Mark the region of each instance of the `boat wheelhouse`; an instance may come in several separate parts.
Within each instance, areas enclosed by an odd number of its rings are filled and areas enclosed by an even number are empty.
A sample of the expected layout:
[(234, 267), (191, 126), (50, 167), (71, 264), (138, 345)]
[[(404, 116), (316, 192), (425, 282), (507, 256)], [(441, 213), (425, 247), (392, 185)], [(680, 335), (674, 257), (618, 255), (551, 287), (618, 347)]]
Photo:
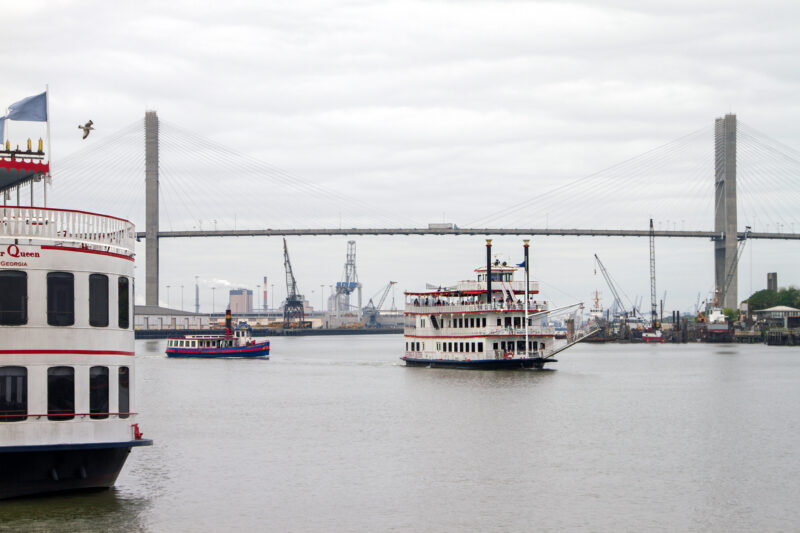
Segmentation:
[(136, 238), (134, 224), (124, 219), (81, 211), (3, 205), (0, 209), (0, 415), (0, 498), (74, 489), (112, 487), (132, 447), (151, 445), (139, 429), (136, 411), (133, 314), (134, 245)]
[(246, 324), (240, 324), (235, 329), (231, 327), (231, 312), (229, 308), (226, 312), (226, 333), (222, 335), (188, 335), (178, 338), (168, 338), (166, 353), (168, 357), (222, 358), (258, 358), (269, 359), (270, 341), (257, 342), (252, 335), (252, 328)]
[(475, 269), (476, 279), (459, 282), (450, 287), (440, 287), (418, 292), (406, 292), (405, 321), (405, 354), (402, 358), (408, 366), (491, 369), (543, 368), (545, 364), (555, 362), (554, 355), (574, 342), (570, 340), (557, 342), (555, 328), (547, 324), (551, 311), (548, 302), (540, 300), (538, 282), (528, 280), (528, 241), (525, 241), (525, 279), (521, 281), (515, 277), (521, 268), (491, 258), (491, 240), (487, 240), (487, 265)]

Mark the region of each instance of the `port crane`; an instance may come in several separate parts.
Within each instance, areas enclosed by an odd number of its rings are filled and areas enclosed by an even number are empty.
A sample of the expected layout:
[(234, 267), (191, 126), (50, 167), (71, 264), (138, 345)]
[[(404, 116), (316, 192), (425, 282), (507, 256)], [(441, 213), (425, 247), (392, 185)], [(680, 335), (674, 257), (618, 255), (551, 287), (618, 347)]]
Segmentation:
[[(361, 308), (362, 285), (358, 280), (356, 268), (356, 242), (351, 240), (347, 244), (347, 254), (341, 281), (336, 283), (336, 289), (334, 301), (335, 309), (338, 317), (339, 312), (343, 311), (347, 312), (352, 308), (360, 312)], [(350, 295), (357, 290), (358, 298), (358, 304), (354, 306), (350, 304)]]
[(283, 239), (284, 249), (284, 262), (286, 278), (287, 292), (287, 296), (284, 305), (284, 316), (283, 327), (288, 328), (305, 327), (303, 296), (299, 293), (295, 277), (294, 277), (287, 247), (286, 238)]
[(615, 305), (620, 313), (627, 316), (628, 312), (612, 279), (599, 257), (595, 254), (594, 256), (598, 267), (599, 267), (602, 274), (614, 297)]
[[(389, 283), (371, 298), (363, 310), (364, 321), (366, 327), (378, 327), (377, 317), (387, 297), (389, 292), (397, 282), (391, 280)], [(376, 306), (373, 301), (379, 294), (381, 295)]]
[(656, 283), (655, 260), (655, 233), (653, 219), (650, 219), (649, 236), (650, 262), (650, 280), (651, 302), (651, 325), (654, 330), (658, 328), (658, 309), (656, 297)]

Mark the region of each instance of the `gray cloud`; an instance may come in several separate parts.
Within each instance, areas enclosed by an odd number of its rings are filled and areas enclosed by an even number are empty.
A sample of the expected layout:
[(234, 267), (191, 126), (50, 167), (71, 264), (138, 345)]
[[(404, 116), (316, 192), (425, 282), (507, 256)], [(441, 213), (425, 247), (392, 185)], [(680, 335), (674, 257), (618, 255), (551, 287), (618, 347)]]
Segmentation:
[[(796, 29), (798, 6), (789, 2), (467, 2), (301, 2), (261, 6), (249, 2), (197, 3), (27, 2), (6, 7), (1, 25), (6, 45), (0, 51), (6, 75), (0, 97), (9, 103), (51, 85), (55, 163), (83, 145), (74, 126), (92, 117), (97, 128), (88, 142), (99, 142), (153, 107), (167, 121), (268, 162), (306, 180), (349, 195), (392, 215), (420, 224), (445, 218), (462, 224), (631, 157), (713, 123), (713, 118), (732, 109), (745, 122), (792, 146), (800, 146)], [(590, 192), (576, 190), (577, 199), (535, 205), (519, 221), (645, 227), (650, 213), (664, 225), (686, 220), (710, 227), (711, 215), (700, 209), (712, 199), (681, 199), (685, 186), (669, 188), (678, 175), (693, 177), (712, 164), (711, 140), (699, 141), (684, 161), (646, 176), (665, 211), (648, 213), (647, 201), (608, 177), (614, 197), (592, 206)], [(390, 278), (406, 289), (465, 276), (481, 261), (482, 239), (359, 239), (360, 271), (372, 294)], [(603, 282), (592, 275), (592, 253), (597, 250), (633, 294), (647, 294), (647, 246), (645, 240), (536, 239), (538, 268), (544, 280), (584, 299)], [(162, 278), (193, 285), (194, 275), (256, 286), (263, 272), (282, 280), (280, 240), (165, 242)], [(293, 195), (266, 181), (262, 190), (242, 175), (198, 185), (197, 209), (179, 204), (188, 178), (178, 173), (164, 196), (171, 201), (164, 224), (231, 224), (235, 208), (242, 223), (263, 221), (269, 209), (282, 216)], [(686, 308), (711, 288), (711, 246), (708, 242), (659, 241), (659, 287), (669, 287), (676, 305)], [(290, 243), (302, 286), (330, 285), (340, 276), (346, 239), (295, 239)], [(753, 288), (763, 287), (765, 271), (779, 270), (782, 283), (796, 283), (796, 244), (754, 243)], [(142, 190), (132, 183), (128, 197), (114, 201), (112, 193), (57, 181), (53, 199), (85, 202), (101, 212), (127, 208), (141, 225), (133, 200)], [(336, 226), (340, 210), (344, 225), (374, 222), (375, 217), (347, 203), (300, 197), (297, 214)], [(749, 292), (750, 262), (740, 273), (740, 295)], [(513, 256), (519, 239), (498, 239), (498, 246)], [(237, 198), (257, 199), (243, 208)], [(682, 217), (681, 203), (695, 210)]]

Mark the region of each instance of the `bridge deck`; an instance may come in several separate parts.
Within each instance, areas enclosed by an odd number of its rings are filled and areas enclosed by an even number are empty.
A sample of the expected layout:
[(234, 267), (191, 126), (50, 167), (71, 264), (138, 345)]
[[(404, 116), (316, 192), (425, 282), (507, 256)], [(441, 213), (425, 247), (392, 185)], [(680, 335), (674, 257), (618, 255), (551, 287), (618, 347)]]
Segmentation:
[[(267, 229), (159, 231), (159, 238), (227, 237), (270, 236), (338, 236), (361, 235), (481, 235), (485, 236), (500, 235), (545, 236), (594, 236), (617, 237), (649, 237), (649, 230), (576, 229), (530, 228), (467, 228), (445, 229), (419, 228), (311, 228), (309, 229)], [(659, 230), (654, 232), (656, 237), (722, 239), (722, 234), (711, 231), (674, 230)], [(748, 239), (800, 240), (800, 233), (776, 233), (750, 232)], [(136, 236), (140, 239), (146, 238), (145, 232), (139, 232)], [(744, 238), (744, 232), (738, 232), (739, 239)]]

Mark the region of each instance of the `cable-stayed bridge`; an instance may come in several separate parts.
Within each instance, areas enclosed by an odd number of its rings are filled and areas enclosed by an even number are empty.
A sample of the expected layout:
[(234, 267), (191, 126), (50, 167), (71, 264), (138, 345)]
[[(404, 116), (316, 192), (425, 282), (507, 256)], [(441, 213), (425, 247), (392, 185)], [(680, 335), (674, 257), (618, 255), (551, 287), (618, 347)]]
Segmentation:
[[(314, 183), (164, 121), (151, 111), (144, 118), (57, 163), (54, 173), (59, 180), (72, 182), (68, 190), (55, 187), (51, 193), (65, 204), (81, 206), (90, 197), (110, 197), (115, 210), (146, 229), (138, 235), (146, 241), (146, 303), (158, 304), (159, 239), (166, 238), (343, 235), (484, 235), (649, 237), (648, 218), (656, 219), (656, 237), (710, 239), (715, 249), (715, 280), (719, 287), (732, 268), (734, 279), (724, 305), (737, 306), (735, 250), (749, 225), (748, 239), (799, 240), (794, 224), (800, 229), (800, 214), (795, 207), (800, 196), (800, 153), (743, 124), (732, 114), (716, 120), (712, 128), (703, 128), (610, 167), (578, 179), (562, 177), (532, 180), (525, 175), (478, 178), (469, 175), (448, 180), (434, 174), (417, 178), (395, 175), (390, 161), (381, 168), (371, 169), (370, 178), (352, 177), (360, 186), (355, 190), (345, 190), (334, 183)], [(420, 213), (429, 221), (445, 208), (457, 224), (419, 223)], [(394, 198), (397, 188), (415, 188), (419, 193)]]

